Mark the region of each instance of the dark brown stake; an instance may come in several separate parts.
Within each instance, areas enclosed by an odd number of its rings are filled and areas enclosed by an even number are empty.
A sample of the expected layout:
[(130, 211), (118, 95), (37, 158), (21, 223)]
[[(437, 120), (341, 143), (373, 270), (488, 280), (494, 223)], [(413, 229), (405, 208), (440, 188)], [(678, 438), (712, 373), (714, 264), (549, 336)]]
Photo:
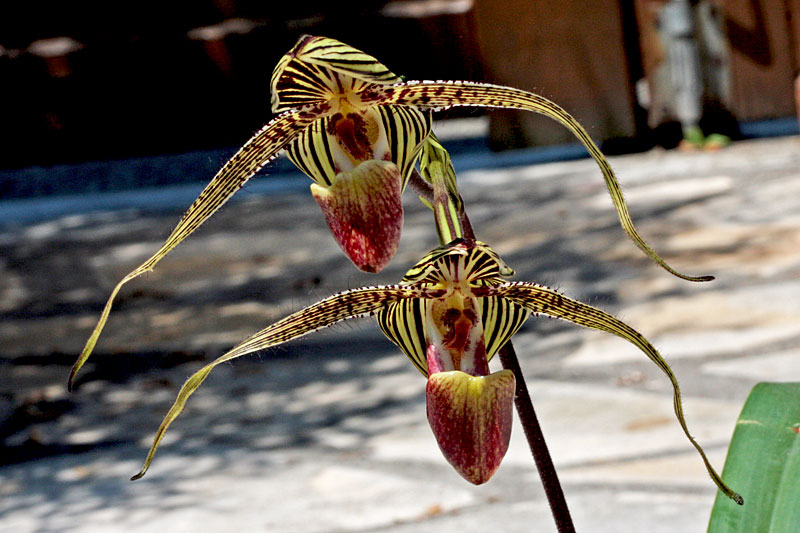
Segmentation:
[(575, 530), (559, 479), (546, 443), (513, 346), (509, 340), (499, 352), (499, 357), (504, 368), (512, 371), (516, 379), (516, 389), (515, 404), (546, 495), (559, 533), (574, 533)]

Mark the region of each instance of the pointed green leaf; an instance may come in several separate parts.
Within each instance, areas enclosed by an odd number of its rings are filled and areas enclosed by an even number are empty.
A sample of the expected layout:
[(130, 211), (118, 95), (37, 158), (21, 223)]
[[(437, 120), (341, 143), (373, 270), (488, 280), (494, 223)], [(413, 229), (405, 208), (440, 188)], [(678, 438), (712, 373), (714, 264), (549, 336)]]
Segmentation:
[(797, 484), (800, 479), (800, 383), (759, 383), (752, 390), (743, 408), (736, 425), (722, 475), (731, 483), (736, 485), (748, 499), (743, 509), (718, 495), (712, 510), (708, 531), (712, 533), (795, 533), (800, 523), (800, 501)]
[(419, 165), (421, 176), (433, 186), (433, 202), (429, 204), (434, 213), (434, 219), (440, 243), (444, 245), (456, 239), (465, 237), (465, 230), (472, 230), (465, 227), (468, 223), (468, 219), (465, 214), (463, 201), (458, 191), (455, 173), (449, 154), (432, 132), (426, 140), (420, 155)]

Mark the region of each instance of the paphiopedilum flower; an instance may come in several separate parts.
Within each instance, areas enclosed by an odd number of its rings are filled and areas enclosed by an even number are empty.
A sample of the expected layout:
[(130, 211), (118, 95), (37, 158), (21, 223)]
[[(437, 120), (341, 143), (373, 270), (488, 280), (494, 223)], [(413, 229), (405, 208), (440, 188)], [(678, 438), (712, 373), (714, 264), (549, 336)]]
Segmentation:
[(278, 345), (346, 319), (376, 314), (379, 328), (401, 349), (428, 380), (426, 394), (429, 423), (445, 457), (465, 479), (477, 484), (487, 481), (497, 469), (507, 449), (511, 430), (514, 377), (508, 369), (490, 374), (488, 362), (532, 314), (550, 316), (614, 334), (634, 344), (667, 375), (673, 387), (675, 413), (684, 433), (699, 453), (714, 482), (730, 497), (738, 501), (740, 496), (727, 487), (710, 464), (703, 450), (690, 434), (684, 418), (679, 387), (672, 370), (651, 343), (631, 327), (607, 313), (535, 283), (507, 281), (513, 272), (487, 244), (471, 240), (459, 239), (430, 252), (410, 270), (399, 285), (365, 287), (336, 294), (283, 319), (257, 333), (193, 374), (181, 388), (175, 401), (160, 426), (142, 469), (133, 479), (144, 476), (168, 427), (180, 414), (189, 398), (217, 365), (256, 351)]
[(436, 141), (431, 132), (431, 111), (456, 106), (526, 109), (555, 119), (576, 135), (600, 167), (623, 229), (640, 249), (674, 275), (697, 282), (713, 278), (683, 276), (668, 266), (637, 232), (631, 220), (619, 186), (610, 165), (584, 129), (564, 109), (539, 95), (513, 88), (469, 82), (404, 82), (373, 57), (331, 38), (304, 36), (280, 61), (271, 78), (272, 112), (281, 114), (256, 133), (219, 171), (182, 217), (163, 245), (147, 260), (123, 278), (112, 290), (97, 324), (71, 372), (69, 385), (90, 355), (109, 316), (114, 299), (123, 285), (148, 271), (214, 213), (260, 169), (285, 149), (293, 162), (312, 179), (311, 193), (321, 208), (336, 240), (358, 269), (376, 273), (390, 261), (396, 250), (403, 221), (401, 197), (422, 148)]

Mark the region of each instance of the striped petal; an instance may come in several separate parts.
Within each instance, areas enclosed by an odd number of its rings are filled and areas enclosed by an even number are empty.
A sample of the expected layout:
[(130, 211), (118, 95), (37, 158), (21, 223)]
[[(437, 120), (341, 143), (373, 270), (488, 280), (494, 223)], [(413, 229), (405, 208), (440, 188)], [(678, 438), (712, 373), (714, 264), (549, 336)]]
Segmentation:
[(161, 423), (142, 468), (131, 480), (135, 480), (144, 476), (150, 465), (156, 451), (168, 428), (183, 410), (189, 398), (205, 380), (216, 366), (244, 355), (279, 345), (347, 319), (368, 315), (389, 303), (411, 298), (421, 298), (428, 295), (424, 291), (404, 286), (395, 285), (368, 287), (344, 292), (334, 295), (289, 316), (256, 333), (223, 355), (191, 375), (181, 388), (174, 403)]
[(361, 163), (368, 160), (391, 161), (400, 169), (404, 189), (425, 140), (431, 131), (431, 114), (414, 108), (398, 106), (380, 106), (366, 109), (348, 116), (339, 115), (322, 117), (300, 134), (287, 148), (289, 159), (318, 185), (330, 186), (339, 173), (352, 170)]
[(327, 37), (316, 37), (305, 35), (298, 42), (279, 62), (273, 72), (271, 80), (272, 111), (276, 113), (317, 103), (325, 103), (338, 94), (358, 93), (374, 85), (398, 83), (402, 80), (374, 58), (348, 45)]
[(431, 112), (403, 106), (381, 106), (378, 108), (386, 135), (386, 139), (388, 146), (388, 158), (396, 164), (400, 170), (403, 177), (403, 187), (407, 182), (424, 143), (431, 132)]
[[(445, 287), (455, 271), (473, 283), (476, 291), (486, 292), (485, 285), (503, 283), (503, 278), (513, 275), (513, 270), (508, 267), (490, 247), (483, 243), (474, 241), (457, 240), (447, 245), (438, 247), (430, 252), (408, 271), (402, 280), (402, 284), (433, 288)], [(411, 299), (389, 304), (377, 314), (378, 325), (385, 335), (404, 352), (423, 375), (428, 376), (427, 352), (429, 335), (426, 329), (429, 319), (430, 305), (422, 300)], [(483, 330), (483, 337), (487, 360), (491, 359), (499, 350), (519, 329), (530, 316), (529, 311), (516, 303), (498, 296), (481, 294), (478, 300)]]
[(640, 236), (631, 219), (620, 187), (608, 161), (581, 125), (561, 107), (549, 100), (536, 94), (512, 88), (493, 85), (465, 82), (409, 82), (382, 88), (375, 93), (373, 103), (378, 104), (392, 104), (413, 106), (422, 109), (441, 109), (457, 106), (474, 106), (496, 108), (510, 108), (532, 111), (549, 117), (559, 122), (572, 132), (584, 146), (600, 167), (623, 229), (639, 248), (656, 263), (675, 276), (691, 281), (710, 281), (714, 276), (687, 276), (676, 271), (665, 262)]
[(494, 296), (488, 296), (479, 298), (484, 329), (484, 340), (488, 359), (491, 360), (497, 353), (519, 330), (530, 316), (530, 312), (523, 307), (507, 299)]
[(673, 390), (673, 401), (674, 411), (684, 433), (700, 455), (711, 478), (724, 494), (741, 505), (742, 497), (727, 486), (711, 465), (702, 448), (690, 434), (685, 419), (678, 382), (672, 370), (663, 358), (647, 339), (627, 324), (600, 310), (564, 296), (553, 290), (537, 284), (522, 282), (507, 282), (486, 289), (490, 293), (509, 300), (527, 309), (535, 314), (542, 314), (570, 321), (579, 325), (612, 333), (630, 342), (644, 352), (646, 356), (658, 366), (670, 380)]
[(332, 136), (326, 132), (331, 118), (327, 116), (316, 120), (311, 126), (297, 136), (287, 148), (287, 155), (291, 162), (316, 183), (320, 185), (331, 186), (336, 176), (341, 170), (337, 166), (333, 152), (335, 145), (331, 146)]
[(113, 289), (105, 305), (98, 322), (70, 373), (68, 386), (71, 390), (75, 376), (90, 356), (108, 318), (113, 301), (123, 285), (144, 273), (152, 270), (159, 261), (194, 231), (219, 208), (257, 172), (270, 161), (301, 131), (314, 121), (318, 115), (317, 110), (309, 109), (283, 114), (272, 121), (253, 136), (220, 170), (185, 213), (166, 241), (150, 258), (124, 277)]
[(426, 305), (425, 300), (411, 299), (398, 302), (391, 303), (385, 308), (378, 312), (376, 317), (379, 327), (386, 337), (403, 351), (423, 376), (428, 376), (426, 353), (426, 328), (427, 317)]

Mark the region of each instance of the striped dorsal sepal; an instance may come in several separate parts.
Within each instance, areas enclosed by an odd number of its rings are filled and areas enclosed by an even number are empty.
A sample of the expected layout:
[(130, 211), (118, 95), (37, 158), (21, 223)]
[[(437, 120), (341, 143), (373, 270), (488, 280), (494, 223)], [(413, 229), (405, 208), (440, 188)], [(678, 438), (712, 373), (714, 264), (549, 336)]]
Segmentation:
[[(514, 273), (489, 246), (482, 242), (463, 239), (457, 239), (426, 254), (403, 278), (402, 283), (406, 285), (441, 291), (445, 294), (459, 293), (467, 300), (472, 300), (481, 324), (483, 346), (488, 362), (529, 317), (530, 313), (516, 304), (493, 295), (483, 296), (488, 285), (502, 283)], [(401, 302), (391, 303), (377, 314), (378, 324), (385, 335), (401, 349), (424, 375), (428, 375), (428, 348), (432, 332), (430, 328), (431, 302), (410, 299)]]
[(358, 95), (363, 92), (374, 93), (372, 86), (398, 83), (403, 81), (373, 57), (334, 39), (307, 35), (302, 37), (292, 49), (283, 56), (274, 70), (271, 79), (272, 111), (276, 113), (317, 103), (325, 103), (338, 96), (346, 95), (354, 99), (359, 99)]

